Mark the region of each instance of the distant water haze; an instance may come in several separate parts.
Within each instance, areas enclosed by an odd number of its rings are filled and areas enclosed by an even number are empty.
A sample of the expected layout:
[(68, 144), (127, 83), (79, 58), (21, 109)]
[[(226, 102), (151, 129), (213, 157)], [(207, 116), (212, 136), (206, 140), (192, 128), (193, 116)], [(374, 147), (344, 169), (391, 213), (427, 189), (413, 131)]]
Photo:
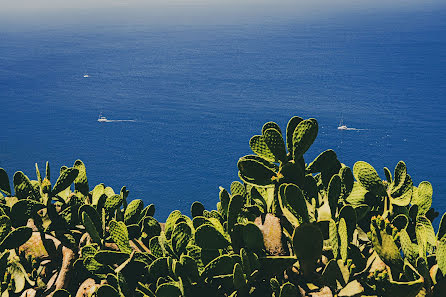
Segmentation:
[(381, 14), (393, 11), (435, 11), (445, 6), (444, 0), (394, 0), (390, 1), (382, 0), (361, 0), (357, 1), (349, 0), (317, 0), (313, 1), (297, 0), (184, 0), (97, 0), (93, 1), (85, 0), (70, 1), (50, 0), (17, 0), (1, 2), (0, 19), (0, 24), (11, 30), (19, 28), (23, 29), (32, 24), (37, 27), (73, 25), (79, 26), (86, 25), (119, 25), (137, 24), (166, 25), (199, 25), (222, 24), (230, 25), (252, 23), (274, 23), (286, 20), (306, 20), (310, 19), (323, 20), (334, 15), (345, 14), (352, 16), (363, 13)]
[[(446, 9), (409, 3), (406, 9), (384, 9), (378, 14), (373, 10), (308, 20), (290, 18), (283, 22), (261, 21), (249, 23), (186, 25), (153, 25), (128, 22), (86, 25), (80, 24), (48, 28), (24, 25), (19, 30), (12, 18), (1, 28), (0, 57), (0, 166), (6, 169), (11, 179), (15, 171), (20, 170), (35, 179), (34, 162), (42, 168), (47, 160), (51, 162), (54, 179), (61, 165), (71, 166), (78, 157), (86, 163), (90, 187), (102, 182), (118, 191), (124, 184), (130, 191), (129, 199), (142, 198), (146, 204), (155, 202), (157, 219), (163, 220), (176, 207), (187, 214), (192, 201), (201, 200), (208, 209), (215, 209), (220, 185), (227, 188), (237, 178), (237, 159), (250, 153), (249, 139), (260, 132), (265, 121), (276, 121), (284, 130), (290, 116), (316, 117), (320, 125), (318, 138), (305, 156), (308, 163), (326, 149), (335, 149), (341, 162), (351, 167), (358, 159), (370, 162), (384, 179), (383, 166), (393, 169), (399, 160), (404, 160), (416, 185), (425, 179), (434, 185), (434, 206), (441, 212), (446, 211), (446, 102)], [(12, 13), (22, 2), (10, 2), (1, 8)], [(134, 120), (134, 122), (97, 122), (100, 112), (109, 120)], [(346, 126), (364, 131), (337, 130), (341, 118)], [(78, 11), (86, 1), (73, 2), (73, 11)]]

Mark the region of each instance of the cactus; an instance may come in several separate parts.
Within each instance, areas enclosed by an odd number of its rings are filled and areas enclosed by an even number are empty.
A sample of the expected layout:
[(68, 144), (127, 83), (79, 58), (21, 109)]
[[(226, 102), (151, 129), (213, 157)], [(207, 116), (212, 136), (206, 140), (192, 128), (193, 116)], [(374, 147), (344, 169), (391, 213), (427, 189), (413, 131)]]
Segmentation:
[(0, 168), (0, 191), (4, 193), (9, 196), (11, 195), (11, 189), (10, 187), (9, 178), (6, 172), (3, 168)]
[(223, 249), (229, 246), (230, 243), (225, 236), (212, 225), (207, 223), (205, 223), (197, 228), (194, 235), (194, 240), (197, 245), (208, 250), (214, 250)]
[(29, 198), (34, 200), (38, 200), (40, 198), (39, 195), (34, 189), (29, 179), (23, 172), (19, 171), (14, 174), (13, 180), (15, 195), (16, 195), (18, 199), (25, 199)]
[(82, 195), (87, 196), (88, 196), (89, 190), (88, 182), (86, 174), (86, 169), (84, 163), (80, 160), (76, 160), (73, 166), (73, 168), (77, 169), (78, 170), (78, 174), (74, 181), (75, 189), (75, 191), (79, 191)]
[(382, 217), (378, 216), (377, 218), (372, 219), (371, 226), (371, 239), (373, 246), (374, 250), (378, 253), (379, 257), (391, 268), (393, 273), (397, 274), (402, 270), (403, 266), (403, 260), (399, 251), (399, 249), (395, 243), (394, 238), (392, 235), (392, 231), (393, 227), (387, 219), (384, 220)]
[(54, 196), (66, 189), (74, 182), (77, 177), (79, 170), (75, 168), (68, 168), (62, 172), (54, 185), (53, 189), (51, 191), (51, 195)]
[(14, 249), (20, 246), (26, 242), (31, 237), (32, 233), (32, 229), (28, 227), (24, 226), (22, 226), (18, 228), (13, 230), (5, 237), (3, 239), (0, 243), (0, 250), (5, 249)]
[(294, 231), (292, 238), (294, 252), (297, 258), (301, 263), (304, 274), (309, 274), (313, 272), (315, 268), (316, 262), (321, 256), (322, 252), (323, 242), (323, 237), (321, 232), (319, 228), (312, 224), (307, 223), (299, 225)]
[(105, 284), (103, 285), (102, 285), (97, 289), (96, 294), (97, 297), (119, 297), (120, 295), (116, 289), (109, 285)]
[(282, 211), (284, 215), (291, 224), (295, 227), (303, 223), (309, 222), (309, 219), (307, 207), (303, 192), (301, 191), (299, 187), (293, 184), (282, 184), (279, 189), (279, 203)]
[(355, 178), (361, 185), (363, 187), (368, 191), (380, 197), (386, 196), (386, 190), (383, 183), (375, 169), (371, 165), (363, 161), (359, 161), (354, 164), (353, 169), (353, 173)]
[(298, 290), (295, 286), (295, 285), (289, 282), (283, 284), (280, 289), (280, 293), (279, 297), (292, 297), (299, 296), (300, 294)]
[(411, 203), (415, 205), (418, 205), (418, 214), (421, 215), (425, 215), (426, 213), (430, 208), (432, 204), (432, 199), (433, 191), (432, 186), (429, 182), (425, 181), (424, 181), (420, 183), (416, 189), (414, 189), (413, 195)]
[(128, 233), (126, 225), (122, 222), (118, 222), (114, 220), (111, 220), (109, 224), (109, 229), (110, 235), (112, 239), (117, 245), (121, 251), (126, 253), (130, 253), (133, 251), (132, 250), (129, 243)]
[(142, 200), (138, 199), (131, 201), (130, 203), (125, 210), (124, 217), (124, 221), (127, 225), (131, 224), (138, 223), (141, 213), (144, 207), (143, 202)]
[(299, 123), (296, 127), (293, 133), (293, 146), (292, 155), (295, 162), (297, 162), (313, 143), (318, 133), (318, 122), (314, 119), (307, 119), (309, 120), (304, 120)]
[(188, 243), (192, 236), (192, 230), (190, 226), (186, 223), (185, 222), (181, 222), (177, 224), (176, 224), (172, 233), (172, 245), (174, 252), (178, 255), (180, 255), (185, 252), (186, 247)]

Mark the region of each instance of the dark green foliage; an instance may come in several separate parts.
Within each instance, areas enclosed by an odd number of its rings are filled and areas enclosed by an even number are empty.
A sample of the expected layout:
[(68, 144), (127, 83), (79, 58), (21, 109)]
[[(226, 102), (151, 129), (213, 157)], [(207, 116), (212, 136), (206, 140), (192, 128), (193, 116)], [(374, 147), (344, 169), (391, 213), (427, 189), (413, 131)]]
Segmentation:
[(0, 196), (0, 296), (19, 297), (29, 288), (37, 289), (37, 295), (75, 296), (79, 285), (89, 278), (95, 282), (90, 291), (95, 296), (153, 297), (168, 296), (247, 296), (387, 296), (391, 297), (440, 296), (446, 285), (446, 220), (444, 215), (436, 235), (432, 222), (438, 214), (432, 208), (433, 186), (425, 181), (415, 187), (405, 163), (400, 160), (393, 174), (385, 167), (385, 182), (370, 164), (360, 161), (351, 168), (339, 161), (335, 152), (330, 149), (323, 152), (307, 165), (304, 157), (318, 134), (317, 120), (294, 117), (287, 123), (286, 136), (275, 122), (268, 122), (261, 128), (261, 134), (251, 138), (250, 147), (255, 154), (242, 157), (237, 164), (241, 181), (232, 182), (228, 191), (220, 186), (217, 210), (206, 210), (198, 200), (192, 204), (190, 217), (175, 209), (163, 224), (155, 220), (155, 204), (144, 207), (143, 199), (127, 200), (129, 192), (124, 185), (117, 195), (112, 188), (102, 184), (96, 185), (90, 192), (84, 163), (78, 159), (71, 168), (62, 165), (59, 177), (52, 188), (48, 162), (44, 179), (36, 165), (36, 180), (31, 180), (22, 172), (17, 172), (13, 179), (15, 193), (13, 198), (6, 172), (0, 168), (0, 189), (7, 197)]

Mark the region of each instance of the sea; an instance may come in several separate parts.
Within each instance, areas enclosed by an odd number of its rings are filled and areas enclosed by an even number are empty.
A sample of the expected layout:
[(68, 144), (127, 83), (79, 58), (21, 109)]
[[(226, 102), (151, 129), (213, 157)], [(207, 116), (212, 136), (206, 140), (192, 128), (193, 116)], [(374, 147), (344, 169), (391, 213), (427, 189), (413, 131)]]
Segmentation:
[[(264, 122), (275, 121), (285, 130), (288, 120), (295, 115), (319, 120), (319, 135), (305, 156), (307, 164), (326, 149), (334, 149), (340, 161), (351, 167), (356, 161), (363, 160), (373, 165), (384, 180), (383, 167), (394, 168), (398, 161), (403, 160), (416, 185), (425, 180), (432, 183), (434, 191), (433, 206), (442, 214), (446, 208), (446, 8), (438, 11), (352, 15), (342, 15), (305, 21), (292, 20), (211, 25), (167, 25), (153, 26), (145, 24), (66, 26), (47, 28), (0, 29), (0, 166), (7, 171), (11, 180), (15, 171), (21, 171), (36, 180), (35, 162), (43, 172), (46, 160), (50, 162), (52, 183), (56, 181), (61, 165), (71, 166), (78, 158), (85, 162), (90, 189), (101, 182), (118, 192), (125, 185), (130, 192), (129, 199), (142, 199), (146, 205), (156, 204), (156, 218), (163, 221), (175, 208), (188, 215), (192, 201), (201, 201), (208, 210), (216, 208), (220, 186), (229, 189), (231, 182), (238, 180), (237, 160), (250, 153), (249, 139), (260, 132)], [(354, 130), (337, 130), (340, 121)], [(100, 113), (110, 121), (97, 122)]]

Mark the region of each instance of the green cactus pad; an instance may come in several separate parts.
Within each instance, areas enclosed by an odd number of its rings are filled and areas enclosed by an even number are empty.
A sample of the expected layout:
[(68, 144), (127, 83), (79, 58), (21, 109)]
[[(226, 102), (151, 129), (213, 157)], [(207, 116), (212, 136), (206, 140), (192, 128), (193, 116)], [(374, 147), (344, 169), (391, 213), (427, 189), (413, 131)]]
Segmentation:
[(234, 263), (232, 258), (228, 255), (221, 255), (210, 262), (205, 266), (203, 272), (201, 273), (201, 277), (203, 278), (212, 277), (220, 275), (225, 275), (232, 274), (233, 272)]
[(127, 253), (117, 251), (105, 250), (100, 250), (94, 254), (94, 258), (97, 262), (102, 264), (105, 265), (109, 265), (113, 266), (114, 264), (118, 264), (118, 265), (124, 262), (128, 259), (129, 259), (129, 254)]
[(279, 125), (276, 123), (271, 121), (266, 123), (262, 126), (262, 135), (264, 135), (266, 131), (266, 130), (271, 129), (276, 129), (279, 134), (282, 134), (282, 132)]
[(395, 168), (394, 175), (394, 179), (391, 192), (392, 194), (400, 190), (403, 185), (407, 175), (407, 169), (405, 164), (403, 161), (399, 161)]
[(127, 253), (131, 253), (132, 251), (131, 246), (130, 248), (128, 233), (126, 225), (122, 222), (118, 222), (114, 220), (111, 220), (109, 224), (109, 232), (112, 239), (116, 244), (121, 251)]
[(286, 132), (286, 136), (287, 146), (288, 152), (292, 153), (293, 149), (293, 135), (296, 128), (301, 121), (303, 121), (303, 119), (297, 116), (293, 116), (289, 121), (287, 125)]
[(405, 229), (404, 229), (400, 231), (400, 240), (401, 248), (405, 258), (406, 259), (411, 263), (415, 264), (418, 257), (418, 246), (411, 241), (410, 237)]
[(316, 262), (320, 257), (322, 253), (323, 243), (323, 237), (321, 232), (319, 228), (312, 224), (307, 223), (299, 225), (294, 231), (292, 238), (294, 252), (298, 260), (303, 260), (306, 262)]
[(254, 223), (250, 222), (247, 223), (247, 224), (243, 226), (243, 238), (244, 246), (250, 250), (253, 251), (261, 251), (265, 248), (264, 247), (263, 235), (260, 229)]
[(172, 238), (172, 245), (173, 249), (177, 255), (181, 255), (185, 250), (188, 243), (192, 236), (192, 230), (190, 226), (185, 222), (181, 222), (181, 223), (176, 224), (172, 233), (171, 240)]
[(287, 157), (285, 145), (282, 135), (277, 129), (273, 128), (267, 128), (263, 133), (263, 135), (264, 141), (274, 157), (275, 161), (286, 162)]
[(132, 224), (138, 223), (141, 213), (144, 207), (144, 205), (143, 201), (139, 199), (135, 199), (129, 203), (125, 211), (124, 216), (124, 221), (127, 225)]
[(169, 239), (172, 231), (173, 231), (175, 224), (179, 218), (183, 217), (182, 216), (181, 212), (178, 210), (174, 210), (176, 211), (171, 212), (168, 217), (165, 224), (165, 230), (167, 238)]
[(86, 172), (86, 168), (84, 164), (81, 160), (76, 160), (73, 166), (73, 168), (77, 169), (79, 172), (75, 180), (74, 179), (75, 190), (80, 192), (83, 196), (88, 196), (89, 192), (89, 188), (88, 183)]
[(182, 268), (187, 278), (189, 278), (192, 282), (196, 282), (198, 280), (199, 276), (198, 266), (196, 261), (192, 257), (183, 254), (180, 258), (180, 262), (182, 266)]
[(120, 297), (120, 295), (116, 289), (109, 285), (105, 284), (103, 284), (97, 289), (96, 294), (97, 297)]
[(338, 174), (334, 174), (336, 175), (333, 175), (329, 183), (327, 191), (327, 196), (332, 216), (334, 218), (337, 214), (338, 201), (340, 197), (341, 191), (341, 178)]
[(359, 182), (355, 182), (353, 186), (352, 190), (348, 196), (346, 197), (346, 201), (350, 204), (356, 206), (354, 205), (366, 204), (366, 194), (369, 193)]
[(344, 218), (341, 218), (339, 223), (338, 230), (340, 241), (340, 256), (344, 263), (346, 262), (348, 255), (348, 234), (346, 222)]
[(313, 143), (317, 136), (318, 132), (318, 122), (314, 119), (309, 119), (300, 122), (295, 129), (293, 133), (293, 149), (292, 151), (293, 159), (297, 162)]
[(385, 168), (383, 169), (386, 177), (386, 181), (387, 180), (389, 184), (393, 182), (392, 177), (392, 175), (390, 171), (387, 167), (383, 167)]
[(314, 161), (309, 164), (307, 168), (306, 168), (308, 172), (313, 173), (321, 172), (336, 166), (338, 161), (336, 153), (332, 150), (328, 149), (317, 156)]
[(107, 197), (106, 201), (105, 199), (104, 207), (107, 211), (111, 211), (116, 209), (120, 207), (121, 206), (123, 201), (123, 197), (122, 196), (118, 194), (114, 194), (114, 195)]
[(60, 192), (68, 188), (74, 181), (77, 177), (79, 170), (75, 168), (68, 168), (62, 172), (61, 173), (54, 186), (51, 192), (51, 195), (54, 196), (58, 194)]
[(339, 243), (338, 232), (336, 224), (334, 220), (332, 219), (330, 219), (329, 224), (329, 234), (330, 246), (331, 246), (334, 259), (337, 259), (339, 255)]
[(155, 293), (157, 297), (180, 297), (181, 295), (181, 291), (179, 287), (172, 283), (164, 283), (157, 287), (156, 291)]
[(91, 218), (88, 214), (89, 213), (85, 211), (81, 213), (82, 224), (84, 225), (87, 232), (95, 243), (100, 244), (102, 243), (101, 238), (102, 228), (100, 227), (98, 228), (96, 224)]
[(233, 181), (230, 186), (231, 196), (240, 195), (245, 197), (247, 193), (245, 187), (242, 183), (238, 181)]
[(426, 248), (429, 253), (432, 253), (436, 245), (437, 241), (437, 240), (434, 229), (430, 220), (425, 217), (426, 216), (422, 216), (418, 215), (416, 219), (416, 229), (415, 227), (417, 237), (417, 241), (418, 241), (418, 237), (422, 237), (424, 239), (422, 240), (426, 242)]
[(233, 273), (233, 284), (235, 289), (238, 290), (239, 290), (245, 287), (246, 285), (246, 280), (243, 271), (242, 266), (238, 263), (237, 262), (234, 266)]
[(438, 241), (436, 253), (436, 258), (438, 266), (444, 278), (445, 276), (446, 278), (446, 239), (444, 236), (442, 239)]
[(38, 211), (46, 207), (44, 204), (30, 199), (23, 199), (18, 201), (11, 207), (10, 218), (12, 218), (12, 223), (14, 227), (22, 226), (26, 225), (29, 218), (34, 218), (37, 214)]
[(8, 216), (4, 215), (0, 216), (0, 242), (10, 233), (11, 229), (11, 222)]
[(0, 168), (0, 191), (1, 191), (7, 195), (10, 196), (11, 194), (11, 190), (9, 180), (9, 178), (6, 172), (3, 168)]
[(376, 171), (369, 163), (363, 161), (359, 161), (354, 164), (353, 169), (353, 173), (357, 181), (368, 191), (376, 195), (381, 197), (386, 195), (386, 190), (381, 179)]
[(14, 174), (13, 179), (14, 188), (16, 197), (19, 199), (25, 199), (30, 198), (36, 200), (40, 199), (39, 198), (39, 194), (35, 192), (35, 191), (29, 179), (23, 172), (19, 171)]
[(101, 264), (95, 260), (93, 256), (87, 256), (87, 257), (83, 259), (83, 265), (88, 271), (101, 277), (105, 277), (106, 275), (107, 274), (112, 272), (112, 270), (107, 266)]
[(105, 188), (104, 184), (98, 184), (100, 185), (96, 185), (92, 191), (92, 205), (97, 205), (101, 196), (105, 194), (104, 193)]
[(87, 213), (91, 220), (93, 222), (96, 229), (99, 233), (102, 229), (102, 221), (101, 217), (98, 213), (95, 208), (90, 205), (87, 204), (83, 204), (80, 208), (79, 206), (78, 214), (79, 218), (82, 218), (82, 213)]
[(339, 173), (340, 177), (341, 176), (343, 191), (343, 195), (345, 195), (345, 196), (350, 194), (353, 188), (354, 184), (354, 177), (350, 167), (346, 166), (344, 167), (342, 167)]
[(302, 192), (299, 187), (293, 184), (282, 184), (279, 189), (279, 203), (282, 210), (283, 214), (291, 224), (295, 227), (299, 225), (304, 223), (309, 222), (308, 210), (304, 196)]
[(227, 190), (223, 188), (220, 187), (220, 189), (219, 196), (222, 213), (222, 214), (225, 218), (227, 215), (229, 205), (230, 201), (230, 196)]
[(275, 157), (274, 155), (269, 148), (263, 136), (261, 135), (254, 135), (250, 140), (249, 144), (252, 151), (260, 157), (268, 161), (273, 162), (275, 161)]
[(191, 208), (191, 212), (192, 218), (198, 216), (202, 216), (205, 209), (205, 208), (201, 202), (197, 201), (196, 201), (192, 203)]
[(446, 213), (442, 216), (439, 227), (437, 234), (437, 240), (442, 240), (440, 239), (446, 238)]
[(239, 159), (237, 165), (240, 172), (240, 176), (245, 182), (263, 186), (267, 185), (272, 184), (272, 177), (276, 176), (276, 172), (264, 161), (258, 160), (260, 159), (248, 158), (246, 156)]
[(346, 223), (349, 243), (351, 241), (353, 237), (353, 233), (356, 229), (357, 218), (355, 209), (350, 205), (345, 205), (340, 210), (338, 218), (344, 218)]
[(230, 243), (225, 236), (212, 225), (208, 224), (203, 224), (197, 228), (194, 235), (194, 239), (196, 244), (203, 249), (210, 250), (214, 250), (223, 249), (229, 246)]
[(243, 196), (239, 195), (234, 195), (236, 196), (233, 196), (230, 202), (228, 209), (227, 229), (230, 233), (237, 220), (238, 216), (240, 213), (244, 204), (245, 200)]
[(420, 215), (424, 215), (431, 208), (432, 202), (433, 189), (431, 184), (426, 181), (422, 181), (413, 193), (413, 196), (411, 202), (413, 204), (418, 205), (418, 214)]
[(24, 226), (22, 226), (10, 232), (0, 243), (0, 249), (14, 249), (20, 246), (26, 242), (28, 241), (32, 234), (32, 229), (28, 227)]
[(148, 216), (146, 216), (142, 222), (142, 227), (141, 232), (143, 233), (144, 237), (151, 239), (152, 237), (160, 235), (161, 231), (161, 226), (157, 220), (152, 217)]
[(279, 297), (293, 297), (300, 296), (300, 293), (294, 284), (288, 282), (284, 284), (283, 284), (280, 289), (280, 293)]
[[(391, 234), (388, 234), (384, 227), (382, 229), (379, 223), (375, 223), (372, 220), (371, 227), (371, 239), (374, 249), (382, 260), (390, 267), (394, 272), (401, 271), (403, 265), (403, 261), (400, 253), (398, 247), (397, 247)], [(385, 223), (381, 221), (383, 226)], [(381, 218), (376, 220), (382, 220)]]

